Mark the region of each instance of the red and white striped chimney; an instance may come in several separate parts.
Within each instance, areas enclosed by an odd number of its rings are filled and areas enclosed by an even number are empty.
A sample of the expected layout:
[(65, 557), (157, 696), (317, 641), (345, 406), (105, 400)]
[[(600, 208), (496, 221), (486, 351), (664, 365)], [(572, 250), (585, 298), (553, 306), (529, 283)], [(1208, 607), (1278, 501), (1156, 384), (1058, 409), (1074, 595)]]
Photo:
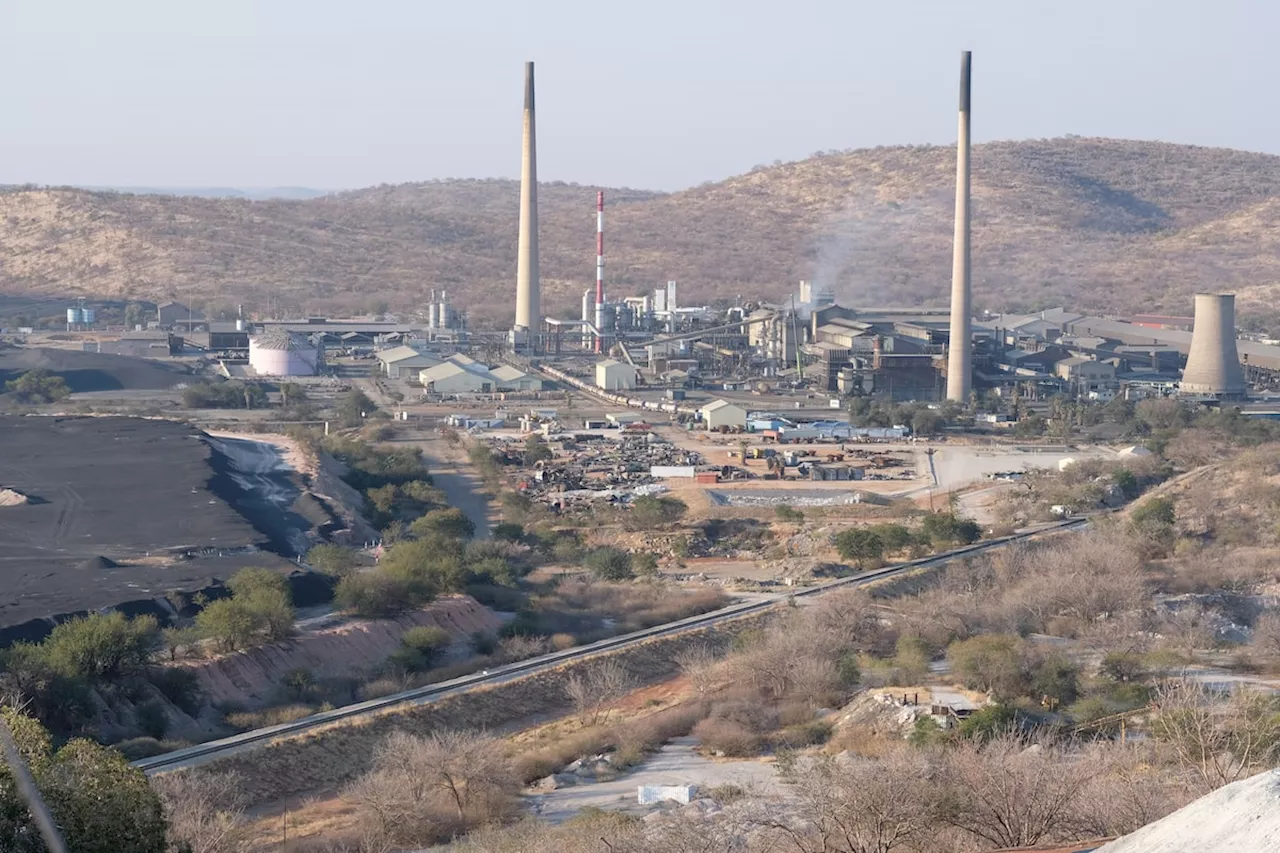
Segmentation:
[(595, 353), (603, 353), (604, 321), (604, 192), (599, 190), (597, 197), (597, 251), (596, 272), (595, 323), (597, 331), (595, 342)]

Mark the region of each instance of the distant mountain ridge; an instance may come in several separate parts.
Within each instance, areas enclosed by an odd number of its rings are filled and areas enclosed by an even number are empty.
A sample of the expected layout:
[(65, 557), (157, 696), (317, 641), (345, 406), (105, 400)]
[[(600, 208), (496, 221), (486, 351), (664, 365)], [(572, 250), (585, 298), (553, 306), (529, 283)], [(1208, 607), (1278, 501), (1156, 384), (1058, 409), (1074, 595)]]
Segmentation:
[(210, 187), (157, 187), (135, 186), (85, 186), (80, 188), (92, 191), (104, 191), (143, 195), (158, 195), (182, 197), (221, 198), (238, 198), (255, 200), (282, 199), (300, 200), (320, 197), (336, 191), (330, 190), (288, 186), (256, 188)]
[[(513, 315), (518, 188), (515, 181), (470, 179), (383, 186), (297, 200), (128, 194), (75, 189), (16, 189), (0, 192), (0, 292), (190, 300), (296, 314), (364, 310), (378, 304), (419, 310), (431, 289), (446, 289), (477, 323), (509, 324)], [(1280, 292), (1280, 156), (1152, 142), (1072, 138), (979, 144), (973, 154), (975, 304), (980, 308), (1032, 310), (1062, 303), (1090, 311), (1188, 313), (1196, 290), (1239, 292), (1242, 313), (1276, 318), (1275, 298)], [(638, 293), (675, 278), (686, 305), (724, 299), (782, 297), (803, 277), (827, 284), (851, 303), (945, 304), (949, 284), (954, 184), (954, 147), (898, 146), (817, 155), (673, 193), (606, 188), (606, 285), (616, 296)], [(546, 182), (540, 187), (541, 269), (546, 311), (575, 317), (581, 294), (594, 283), (595, 187)]]

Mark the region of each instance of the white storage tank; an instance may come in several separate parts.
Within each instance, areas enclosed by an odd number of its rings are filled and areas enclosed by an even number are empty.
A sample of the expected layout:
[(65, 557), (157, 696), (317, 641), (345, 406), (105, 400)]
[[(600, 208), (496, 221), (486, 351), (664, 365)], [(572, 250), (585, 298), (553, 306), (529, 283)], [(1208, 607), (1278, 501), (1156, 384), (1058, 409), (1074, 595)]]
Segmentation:
[(280, 329), (272, 329), (251, 337), (249, 343), (249, 367), (257, 374), (263, 376), (315, 376), (323, 365), (323, 345), (300, 335), (290, 333)]
[(81, 309), (81, 322), (86, 325), (92, 325), (95, 321), (96, 314), (94, 308), (85, 308)]

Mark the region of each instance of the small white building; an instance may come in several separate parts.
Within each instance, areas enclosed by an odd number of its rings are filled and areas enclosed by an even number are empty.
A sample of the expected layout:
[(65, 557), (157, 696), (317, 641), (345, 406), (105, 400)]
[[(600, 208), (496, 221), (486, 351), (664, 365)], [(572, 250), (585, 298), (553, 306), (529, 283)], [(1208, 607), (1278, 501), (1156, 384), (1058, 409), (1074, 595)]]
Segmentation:
[(611, 359), (606, 359), (597, 363), (596, 368), (596, 386), (602, 389), (613, 391), (635, 389), (637, 383), (636, 368), (626, 363)]
[(428, 391), (441, 394), (476, 393), (492, 393), (497, 389), (497, 380), (485, 369), (468, 368), (450, 361), (420, 371), (418, 376), (420, 384)]
[(436, 366), (442, 363), (441, 359), (431, 355), (423, 353), (409, 346), (403, 345), (377, 352), (376, 356), (380, 363), (384, 374), (390, 378), (403, 379), (411, 379), (424, 369)]
[(498, 390), (515, 392), (530, 391), (542, 391), (543, 383), (541, 379), (510, 365), (500, 365), (488, 371), (496, 380)]
[(698, 410), (708, 430), (717, 430), (721, 428), (732, 428), (745, 429), (747, 422), (747, 414), (746, 410), (725, 400), (715, 400)]

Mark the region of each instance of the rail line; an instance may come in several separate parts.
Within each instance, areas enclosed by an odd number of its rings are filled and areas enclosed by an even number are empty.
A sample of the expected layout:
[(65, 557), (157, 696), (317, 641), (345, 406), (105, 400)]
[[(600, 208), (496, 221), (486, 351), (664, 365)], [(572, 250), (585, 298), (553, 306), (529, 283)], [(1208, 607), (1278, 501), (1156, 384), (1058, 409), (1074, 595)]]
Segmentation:
[[(552, 669), (561, 665), (655, 639), (711, 626), (776, 607), (780, 598), (733, 605), (714, 611), (573, 648), (499, 666), (492, 669), (315, 714), (299, 720), (263, 728), (136, 761), (132, 765), (151, 774), (193, 765), (254, 745), (264, 745), (275, 740), (297, 736), (340, 722), (404, 706), (422, 705), (477, 688), (499, 684), (523, 676)], [(979, 553), (1081, 526), (1087, 523), (1088, 518), (1076, 517), (1037, 529), (983, 541), (939, 554), (912, 560), (799, 589), (790, 594), (791, 599), (814, 597), (838, 588), (860, 586)]]

